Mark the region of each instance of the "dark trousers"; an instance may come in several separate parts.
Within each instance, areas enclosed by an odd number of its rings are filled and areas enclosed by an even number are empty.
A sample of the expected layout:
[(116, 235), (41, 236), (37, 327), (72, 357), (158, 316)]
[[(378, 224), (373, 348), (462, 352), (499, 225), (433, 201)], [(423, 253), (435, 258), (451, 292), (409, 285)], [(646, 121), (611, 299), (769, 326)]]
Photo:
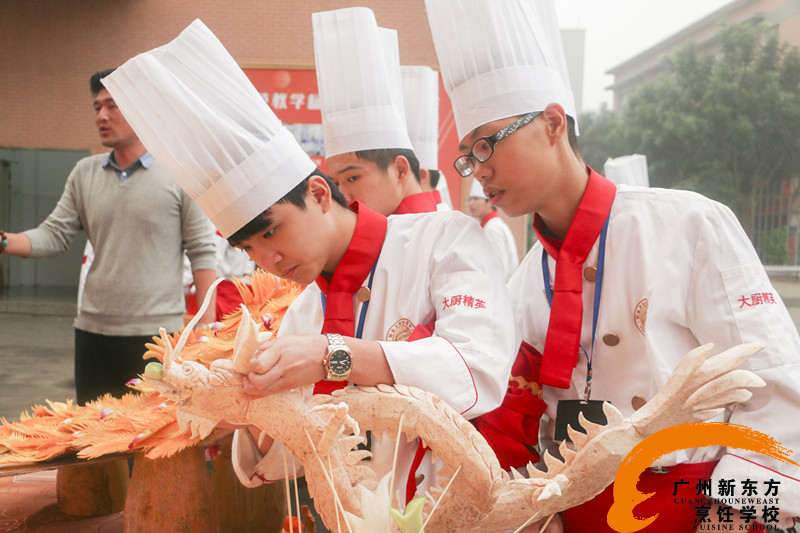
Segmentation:
[(82, 405), (99, 397), (109, 393), (118, 398), (131, 390), (125, 383), (143, 373), (146, 362), (142, 357), (146, 350), (145, 343), (152, 343), (152, 336), (111, 336), (88, 332), (75, 328), (75, 377), (77, 402)]

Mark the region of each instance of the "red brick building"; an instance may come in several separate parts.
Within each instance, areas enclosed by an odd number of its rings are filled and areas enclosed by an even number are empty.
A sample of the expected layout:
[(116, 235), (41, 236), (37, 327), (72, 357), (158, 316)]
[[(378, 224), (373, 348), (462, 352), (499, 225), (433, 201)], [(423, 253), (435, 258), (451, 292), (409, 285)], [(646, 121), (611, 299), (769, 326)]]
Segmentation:
[[(423, 0), (322, 1), (252, 0), (230, 1), (198, 0), (187, 2), (144, 0), (38, 0), (34, 2), (0, 2), (0, 66), (0, 200), (0, 227), (14, 232), (34, 227), (49, 214), (61, 193), (66, 177), (77, 159), (88, 154), (107, 151), (99, 142), (94, 122), (88, 78), (98, 70), (118, 66), (132, 56), (165, 43), (177, 36), (193, 19), (200, 18), (215, 33), (243, 68), (314, 69), (311, 13), (350, 6), (368, 6), (374, 11), (379, 25), (398, 30), (401, 64), (438, 66)], [(76, 285), (83, 245), (83, 240), (74, 242), (69, 255), (55, 260), (19, 260), (7, 257), (0, 259), (0, 267), (5, 268), (5, 285)], [(460, 180), (444, 157), (440, 162), (457, 205), (461, 195)], [(525, 217), (509, 221), (518, 236), (519, 249), (524, 252)]]

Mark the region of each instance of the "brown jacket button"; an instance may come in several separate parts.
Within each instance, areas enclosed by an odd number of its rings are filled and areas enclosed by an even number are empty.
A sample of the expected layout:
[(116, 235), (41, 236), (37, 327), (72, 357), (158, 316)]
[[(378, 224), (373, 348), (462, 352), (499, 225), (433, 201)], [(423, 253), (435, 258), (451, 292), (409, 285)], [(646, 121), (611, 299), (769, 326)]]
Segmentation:
[(591, 266), (586, 268), (585, 269), (583, 273), (585, 279), (590, 282), (594, 282), (596, 281), (597, 273), (597, 268), (595, 267)]
[(608, 333), (603, 336), (603, 342), (608, 346), (613, 346), (611, 347), (618, 345), (620, 341), (620, 339), (618, 335), (614, 333)]
[(642, 407), (647, 403), (647, 400), (643, 397), (638, 395), (633, 397), (631, 401), (631, 405), (634, 410), (638, 410)]

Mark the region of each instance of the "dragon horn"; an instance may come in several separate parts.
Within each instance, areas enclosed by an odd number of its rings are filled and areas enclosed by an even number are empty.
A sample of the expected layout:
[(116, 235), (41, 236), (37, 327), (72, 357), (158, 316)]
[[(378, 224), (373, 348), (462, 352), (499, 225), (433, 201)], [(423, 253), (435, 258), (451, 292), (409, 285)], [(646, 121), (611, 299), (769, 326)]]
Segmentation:
[(159, 327), (159, 333), (160, 337), (164, 345), (164, 354), (162, 362), (164, 370), (166, 370), (170, 368), (172, 360), (172, 354), (173, 350), (171, 341), (169, 337), (166, 332), (165, 328)]
[[(205, 313), (210, 303), (211, 297), (214, 293), (216, 286), (225, 278), (219, 278), (209, 287), (202, 305), (196, 314), (189, 323), (185, 326), (169, 360), (169, 363), (173, 362), (187, 341), (190, 334), (195, 325), (199, 322), (200, 317)], [(167, 358), (165, 356), (165, 364)], [(164, 365), (169, 367), (169, 364)]]
[(241, 304), (242, 315), (239, 327), (234, 340), (233, 367), (240, 374), (246, 375), (249, 371), (249, 362), (251, 357), (259, 347), (258, 334), (260, 326), (253, 320), (246, 305)]

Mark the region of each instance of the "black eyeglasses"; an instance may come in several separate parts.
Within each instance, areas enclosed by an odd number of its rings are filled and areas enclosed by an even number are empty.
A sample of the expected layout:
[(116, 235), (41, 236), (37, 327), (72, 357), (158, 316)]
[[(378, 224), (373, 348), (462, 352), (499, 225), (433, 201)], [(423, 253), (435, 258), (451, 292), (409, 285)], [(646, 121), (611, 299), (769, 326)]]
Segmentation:
[(453, 165), (459, 174), (463, 177), (469, 177), (474, 172), (474, 161), (476, 160), (481, 163), (488, 161), (494, 153), (494, 146), (502, 139), (510, 135), (523, 126), (529, 123), (542, 112), (540, 111), (526, 114), (491, 136), (482, 137), (476, 140), (473, 144), (469, 154), (460, 156), (454, 161)]

